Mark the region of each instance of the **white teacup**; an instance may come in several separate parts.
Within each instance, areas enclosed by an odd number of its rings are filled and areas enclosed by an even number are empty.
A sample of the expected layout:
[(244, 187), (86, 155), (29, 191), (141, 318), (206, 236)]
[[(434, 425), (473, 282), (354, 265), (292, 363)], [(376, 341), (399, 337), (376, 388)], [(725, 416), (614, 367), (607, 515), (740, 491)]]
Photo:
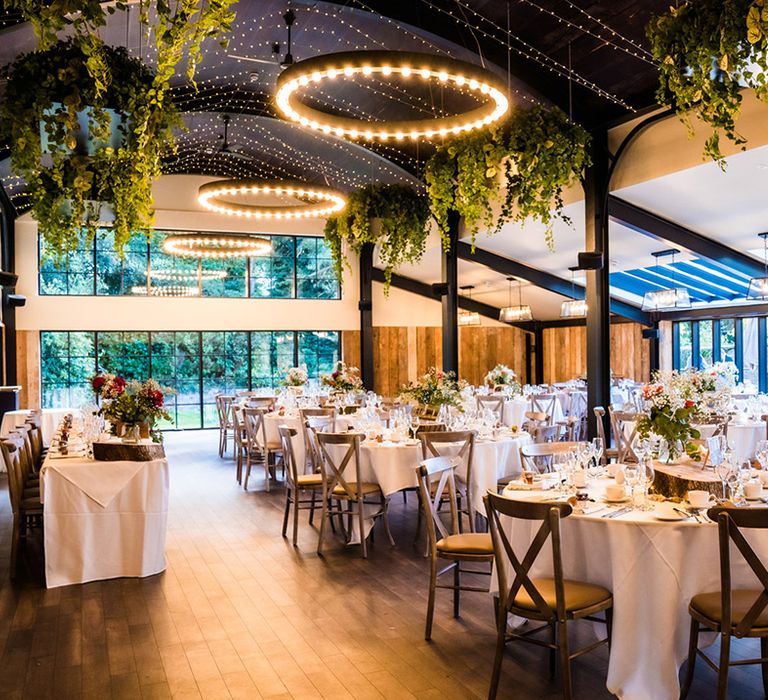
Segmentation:
[(610, 484), (606, 486), (605, 492), (607, 500), (615, 501), (623, 500), (626, 496), (626, 490), (623, 484)]
[(758, 471), (758, 475), (761, 481), (764, 486), (768, 486), (768, 469), (763, 469)]
[(585, 470), (581, 469), (576, 469), (573, 473), (573, 485), (579, 488), (585, 487), (587, 479)]
[(714, 495), (707, 491), (701, 490), (690, 490), (688, 492), (687, 499), (691, 506), (698, 508), (703, 508), (716, 503), (716, 499)]
[(610, 477), (615, 478), (622, 469), (623, 465), (613, 462), (615, 463), (609, 463), (605, 466)]
[(750, 499), (758, 499), (762, 497), (763, 493), (763, 486), (762, 482), (758, 481), (751, 481), (744, 484), (744, 494), (745, 498)]

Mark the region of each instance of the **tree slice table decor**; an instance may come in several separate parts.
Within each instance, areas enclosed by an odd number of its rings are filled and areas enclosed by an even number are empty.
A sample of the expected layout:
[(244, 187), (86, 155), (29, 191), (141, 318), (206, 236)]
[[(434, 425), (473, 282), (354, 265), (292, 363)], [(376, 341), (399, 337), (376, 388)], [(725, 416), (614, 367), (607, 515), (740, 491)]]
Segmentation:
[(686, 498), (688, 490), (702, 490), (707, 491), (718, 497), (722, 496), (721, 482), (712, 468), (705, 467), (699, 462), (690, 462), (682, 464), (668, 464), (661, 462), (654, 462), (653, 466), (655, 473), (653, 485), (654, 491), (668, 498)]
[(164, 446), (160, 443), (156, 443), (149, 441), (144, 441), (134, 444), (125, 443), (120, 440), (94, 441), (93, 446), (94, 459), (100, 461), (151, 461), (165, 457)]

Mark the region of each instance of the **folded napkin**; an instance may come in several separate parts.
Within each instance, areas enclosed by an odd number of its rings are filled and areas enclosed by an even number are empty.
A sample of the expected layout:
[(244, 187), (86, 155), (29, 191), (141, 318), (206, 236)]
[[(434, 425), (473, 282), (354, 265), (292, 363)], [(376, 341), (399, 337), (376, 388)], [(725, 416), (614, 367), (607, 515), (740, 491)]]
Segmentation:
[(517, 481), (510, 481), (505, 488), (505, 490), (515, 491), (516, 490), (520, 491), (529, 490), (541, 490), (542, 487), (540, 482), (537, 484), (529, 484), (525, 482)]
[(141, 469), (147, 466), (150, 462), (119, 461), (105, 462), (77, 459), (73, 459), (50, 464), (46, 464), (43, 471), (52, 470), (75, 485), (94, 501), (105, 508), (125, 487)]

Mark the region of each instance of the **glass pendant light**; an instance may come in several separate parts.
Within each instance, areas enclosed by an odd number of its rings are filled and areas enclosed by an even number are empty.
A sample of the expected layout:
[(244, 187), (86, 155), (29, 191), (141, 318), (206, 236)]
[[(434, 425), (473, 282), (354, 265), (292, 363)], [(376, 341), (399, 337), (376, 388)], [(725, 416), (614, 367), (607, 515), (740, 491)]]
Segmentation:
[(507, 277), (509, 284), (509, 305), (500, 309), (499, 319), (500, 321), (509, 323), (533, 320), (531, 306), (522, 304), (521, 288), (521, 283), (518, 279), (518, 305), (512, 305), (512, 283), (516, 279), (513, 277)]
[[(461, 310), (458, 313), (457, 321), (459, 326), (477, 326), (481, 325), (480, 315), (477, 311)], [(474, 289), (474, 285), (465, 285), (460, 287), (461, 290), (467, 290), (469, 299), (471, 302), (472, 296), (472, 290)]]
[[(642, 311), (664, 311), (682, 309), (691, 309), (690, 295), (686, 288), (676, 287), (665, 288), (645, 293), (642, 306)], [(679, 252), (676, 248), (652, 253), (656, 260), (656, 266), (658, 269), (659, 258), (672, 255), (672, 266), (675, 261), (675, 255)], [(672, 270), (673, 282), (675, 274), (673, 266)]]
[(582, 318), (586, 317), (588, 308), (586, 299), (577, 299), (575, 291), (575, 282), (574, 278), (577, 267), (570, 267), (572, 287), (572, 295), (573, 299), (562, 302), (560, 316), (562, 318)]

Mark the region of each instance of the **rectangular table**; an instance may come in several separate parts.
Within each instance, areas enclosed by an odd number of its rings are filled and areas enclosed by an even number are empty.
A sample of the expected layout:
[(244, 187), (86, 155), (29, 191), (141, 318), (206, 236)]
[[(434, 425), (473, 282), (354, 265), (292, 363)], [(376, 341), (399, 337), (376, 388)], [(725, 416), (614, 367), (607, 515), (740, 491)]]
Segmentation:
[(165, 549), (169, 487), (169, 467), (166, 459), (138, 462), (123, 461), (115, 462), (90, 460), (83, 458), (57, 458), (47, 457), (41, 471), (41, 498), (44, 508), (44, 532), (46, 584), (49, 588), (92, 581), (123, 577), (145, 577), (161, 572), (166, 568)]

